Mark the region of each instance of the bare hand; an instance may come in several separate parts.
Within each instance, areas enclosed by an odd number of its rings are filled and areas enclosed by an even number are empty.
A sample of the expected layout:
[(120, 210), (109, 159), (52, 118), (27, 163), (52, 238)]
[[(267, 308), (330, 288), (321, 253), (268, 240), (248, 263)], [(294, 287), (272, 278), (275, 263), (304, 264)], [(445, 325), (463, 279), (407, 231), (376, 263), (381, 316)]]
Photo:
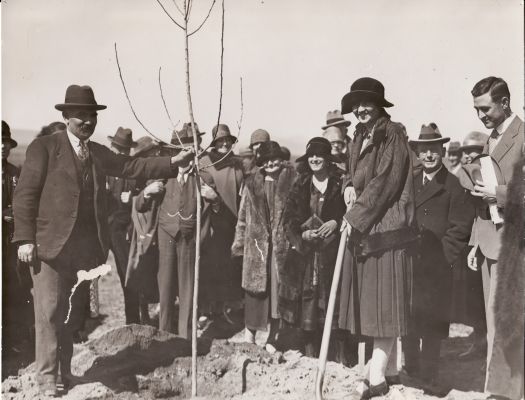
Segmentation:
[(325, 238), (329, 236), (336, 230), (337, 226), (337, 222), (335, 220), (331, 220), (326, 222), (317, 229), (317, 233), (320, 237)]
[(487, 202), (492, 203), (496, 201), (496, 186), (492, 185), (487, 185), (481, 181), (480, 180), (476, 180), (476, 185), (474, 186), (474, 190), (471, 192), (473, 196), (480, 197)]
[(127, 204), (130, 200), (131, 192), (129, 191), (127, 192), (122, 192), (120, 198), (122, 203)]
[(145, 197), (149, 197), (152, 195), (158, 194), (164, 191), (164, 185), (162, 181), (155, 181), (148, 185), (144, 190), (144, 195)]
[(30, 263), (33, 261), (34, 257), (35, 249), (35, 245), (32, 243), (29, 243), (19, 246), (18, 251), (18, 257), (22, 262), (26, 263)]
[(476, 271), (478, 270), (477, 259), (476, 252), (477, 254), (478, 246), (474, 246), (470, 251), (467, 257), (467, 264), (470, 269), (474, 271)]
[(4, 221), (5, 221), (10, 223), (14, 221), (14, 218), (10, 215), (4, 215), (3, 217)]
[(350, 186), (349, 186), (344, 189), (343, 198), (344, 196), (344, 201), (347, 207), (347, 209), (351, 208), (355, 202), (356, 198), (357, 198), (356, 193), (354, 187)]
[(171, 163), (175, 165), (184, 164), (185, 164), (190, 161), (194, 158), (194, 151), (193, 147), (188, 147), (183, 149), (178, 153), (178, 154), (172, 157), (171, 158)]
[(315, 241), (315, 240), (320, 238), (320, 237), (315, 230), (307, 230), (302, 233), (302, 239), (308, 242), (310, 242)]
[(218, 198), (218, 194), (210, 186), (203, 182), (201, 182), (201, 196), (205, 199), (210, 202), (215, 202)]

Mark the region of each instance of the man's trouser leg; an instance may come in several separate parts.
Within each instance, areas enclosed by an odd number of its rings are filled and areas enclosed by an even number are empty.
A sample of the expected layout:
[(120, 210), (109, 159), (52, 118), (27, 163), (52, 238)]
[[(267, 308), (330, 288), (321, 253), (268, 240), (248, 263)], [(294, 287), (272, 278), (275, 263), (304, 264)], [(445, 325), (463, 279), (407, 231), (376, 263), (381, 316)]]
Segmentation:
[(178, 335), (187, 339), (190, 338), (189, 328), (191, 323), (193, 298), (194, 274), (195, 252), (195, 242), (194, 238), (187, 239), (180, 237), (177, 242), (177, 257), (178, 277), (179, 299)]
[(175, 333), (174, 326), (174, 304), (176, 296), (177, 262), (177, 253), (175, 239), (159, 227), (158, 231), (159, 253), (159, 267), (157, 276), (159, 289), (159, 300), (160, 304), (159, 323), (159, 329), (170, 332)]
[(140, 323), (139, 306), (139, 294), (125, 286), (126, 273), (129, 255), (130, 244), (126, 239), (127, 230), (112, 226), (110, 229), (111, 245), (111, 249), (115, 257), (115, 262), (123, 291), (124, 297), (125, 312), (126, 324)]

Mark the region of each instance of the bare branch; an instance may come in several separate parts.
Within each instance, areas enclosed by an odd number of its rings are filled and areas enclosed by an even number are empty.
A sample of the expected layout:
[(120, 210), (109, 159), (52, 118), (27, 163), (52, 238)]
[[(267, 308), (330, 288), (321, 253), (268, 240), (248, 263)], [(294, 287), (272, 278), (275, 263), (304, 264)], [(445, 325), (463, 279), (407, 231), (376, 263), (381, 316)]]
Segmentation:
[(209, 17), (214, 6), (216, 2), (216, 0), (213, 0), (207, 15), (203, 21), (195, 30), (188, 34), (188, 37), (191, 36), (200, 30), (205, 23)]
[(193, 0), (188, 0), (188, 3), (185, 18), (188, 22), (189, 20), (192, 8), (193, 2)]
[(223, 78), (224, 44), (224, 26), (225, 6), (225, 2), (226, 1), (222, 0), (222, 4), (221, 35), (221, 44), (220, 67), (220, 87), (219, 106), (217, 122), (218, 126), (220, 122), (221, 113), (222, 109), (223, 84)]
[(165, 99), (163, 94), (163, 90), (161, 80), (161, 67), (159, 67), (158, 78), (158, 80), (160, 92), (161, 97), (164, 107), (165, 110), (169, 120), (171, 123), (173, 129), (175, 129), (175, 125), (169, 113), (168, 108), (166, 104)]
[(240, 102), (241, 106), (240, 113), (240, 118), (238, 122), (237, 121), (238, 131), (238, 137), (240, 137), (241, 129), (243, 118), (243, 88), (242, 77), (240, 77)]
[(165, 13), (172, 21), (173, 23), (181, 29), (184, 29), (169, 13), (163, 5), (160, 0), (156, 0), (157, 2)]
[(175, 6), (179, 12), (182, 17), (184, 17), (184, 14), (179, 6), (176, 1), (177, 0), (173, 0), (173, 2)]

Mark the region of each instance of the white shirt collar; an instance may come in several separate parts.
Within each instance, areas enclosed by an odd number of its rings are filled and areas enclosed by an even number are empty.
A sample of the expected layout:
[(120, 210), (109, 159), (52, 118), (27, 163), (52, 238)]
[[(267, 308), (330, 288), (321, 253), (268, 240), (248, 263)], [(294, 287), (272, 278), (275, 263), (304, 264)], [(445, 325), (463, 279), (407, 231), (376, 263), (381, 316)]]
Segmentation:
[(423, 173), (423, 180), (426, 176), (429, 181), (433, 181), (432, 180), (435, 176), (443, 167), (443, 165), (441, 165), (441, 166), (438, 170), (434, 171), (431, 173), (426, 173), (424, 170)]
[[(78, 152), (80, 148), (80, 139), (73, 134), (68, 130), (66, 130), (68, 138), (75, 152), (78, 154)], [(89, 139), (88, 139), (83, 142), (87, 144), (89, 141)]]
[(514, 120), (514, 119), (516, 116), (515, 112), (514, 114), (513, 112), (509, 117), (504, 120), (496, 129), (499, 135), (503, 134)]

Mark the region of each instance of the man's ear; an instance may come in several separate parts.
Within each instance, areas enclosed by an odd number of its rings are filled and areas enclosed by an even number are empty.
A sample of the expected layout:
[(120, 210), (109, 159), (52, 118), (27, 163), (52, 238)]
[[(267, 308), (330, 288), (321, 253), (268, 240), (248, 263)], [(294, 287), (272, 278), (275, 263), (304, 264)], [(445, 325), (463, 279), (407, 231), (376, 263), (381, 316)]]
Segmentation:
[(510, 101), (509, 97), (505, 96), (503, 96), (500, 101), (500, 103), (505, 110), (510, 110)]
[(442, 148), (442, 155), (441, 153), (442, 157), (444, 157), (446, 156), (446, 150), (444, 146)]

